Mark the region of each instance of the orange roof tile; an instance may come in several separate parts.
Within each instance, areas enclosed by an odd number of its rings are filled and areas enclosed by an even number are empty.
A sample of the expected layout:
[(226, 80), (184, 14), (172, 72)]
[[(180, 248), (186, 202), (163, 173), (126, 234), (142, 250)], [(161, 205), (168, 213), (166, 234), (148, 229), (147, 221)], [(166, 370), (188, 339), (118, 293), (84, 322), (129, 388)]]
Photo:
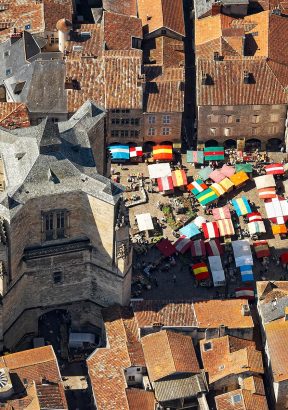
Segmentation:
[[(67, 57), (66, 55), (67, 60), (81, 59), (83, 57), (97, 57), (102, 55), (103, 47), (103, 35), (102, 31), (101, 24), (82, 24), (76, 27), (70, 35), (70, 41), (66, 42)], [(81, 50), (75, 51), (74, 46), (80, 46), (83, 48)], [(90, 33), (90, 35), (81, 35), (82, 32)]]
[[(235, 375), (247, 372), (252, 372), (258, 374), (264, 373), (261, 352), (256, 350), (256, 342), (243, 339), (240, 339), (229, 336), (225, 336), (223, 337), (200, 341), (200, 345), (201, 355), (205, 371), (207, 371), (209, 376), (209, 383), (213, 383), (221, 379), (230, 375)], [(211, 344), (207, 349), (207, 343)]]
[(155, 410), (155, 406), (156, 402), (155, 400), (154, 393), (150, 391), (148, 391), (141, 389), (131, 388), (133, 389), (126, 389), (126, 394), (128, 402), (129, 408), (129, 410)]
[(148, 371), (149, 379), (153, 382), (175, 373), (199, 373), (200, 370), (193, 344), (191, 337), (169, 331), (164, 330), (159, 332), (153, 333), (143, 337), (141, 340), (146, 364)]
[(141, 20), (135, 17), (131, 17), (114, 13), (108, 12), (104, 12), (103, 18), (102, 22), (103, 22), (105, 45), (108, 50), (128, 50), (132, 48), (132, 37), (142, 39), (142, 27)]
[(253, 328), (254, 326), (253, 320), (251, 316), (243, 316), (242, 311), (242, 306), (248, 304), (247, 300), (235, 299), (225, 300), (210, 300), (199, 302), (194, 302), (194, 308), (199, 328), (217, 328), (222, 325), (224, 325), (230, 329)]
[(144, 64), (154, 64), (158, 66), (171, 67), (179, 67), (184, 64), (185, 57), (184, 52), (184, 45), (183, 41), (164, 36), (160, 36), (152, 39), (144, 40), (142, 44)]
[(66, 19), (72, 22), (73, 8), (73, 0), (43, 0), (44, 13), (45, 29), (48, 31), (56, 31), (56, 23), (61, 19)]
[(288, 380), (288, 353), (287, 349), (288, 331), (288, 321), (286, 321), (282, 318), (283, 319), (276, 320), (265, 325), (265, 329), (267, 341), (273, 376), (274, 381), (279, 382), (284, 380)]
[(138, 9), (139, 17), (142, 21), (144, 35), (155, 31), (162, 28), (167, 28), (182, 36), (185, 36), (185, 32), (183, 11), (182, 0), (138, 0)]
[(122, 14), (130, 16), (137, 16), (137, 0), (124, 0), (120, 1), (110, 0), (103, 0), (103, 9), (114, 13)]
[(26, 127), (30, 125), (29, 113), (26, 105), (25, 104), (9, 102), (0, 102), (0, 126), (5, 128), (12, 129)]
[[(249, 390), (243, 389), (237, 389), (221, 395), (215, 396), (215, 401), (217, 410), (268, 410), (268, 407), (266, 398), (265, 393), (263, 395), (251, 393)], [(240, 400), (236, 402), (233, 401), (233, 397), (240, 396)]]

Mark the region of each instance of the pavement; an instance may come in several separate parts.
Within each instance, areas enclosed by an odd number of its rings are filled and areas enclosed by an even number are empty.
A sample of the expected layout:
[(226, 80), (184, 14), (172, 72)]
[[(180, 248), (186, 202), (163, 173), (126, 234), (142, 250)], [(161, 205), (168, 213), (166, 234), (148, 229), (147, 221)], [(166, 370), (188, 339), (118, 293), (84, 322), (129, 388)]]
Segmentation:
[[(197, 287), (189, 266), (193, 261), (189, 251), (184, 255), (175, 256), (175, 266), (171, 266), (166, 270), (163, 269), (167, 262), (163, 261), (155, 271), (151, 274), (153, 281), (143, 280), (149, 285), (147, 290), (144, 286), (140, 291), (139, 279), (143, 279), (143, 266), (159, 261), (161, 254), (153, 244), (150, 244), (146, 254), (139, 254), (134, 252), (133, 274), (132, 287), (132, 297), (141, 297), (147, 299), (206, 299), (226, 297), (233, 297), (236, 288), (243, 285), (240, 275), (234, 280), (230, 278), (226, 287), (212, 288)], [(225, 205), (228, 200), (245, 195), (250, 202), (254, 204), (263, 217), (267, 233), (262, 235), (260, 239), (267, 239), (271, 250), (271, 254), (277, 257), (284, 251), (288, 251), (288, 240), (272, 234), (270, 221), (266, 218), (266, 213), (264, 205), (264, 201), (260, 200), (254, 183), (251, 181), (241, 189), (235, 190), (231, 193), (224, 195), (219, 201), (219, 206)], [(175, 198), (183, 196), (183, 192), (175, 190), (175, 194), (170, 196), (164, 196), (158, 192), (148, 193), (148, 202), (134, 207), (130, 208), (130, 223), (132, 228), (136, 230), (135, 215), (150, 212), (152, 217), (157, 217), (160, 221), (163, 216), (162, 211), (156, 207), (158, 202), (168, 204), (171, 197)], [(255, 280), (252, 284), (255, 288), (255, 282), (259, 280), (271, 280), (288, 279), (288, 273), (283, 269), (281, 265), (277, 265), (271, 261), (266, 273), (262, 264), (255, 258), (253, 271)], [(145, 178), (145, 185), (147, 189), (150, 184), (147, 165), (148, 164), (142, 163), (141, 164), (125, 165), (122, 167), (113, 164), (113, 169), (120, 173), (120, 183), (125, 186), (129, 186), (128, 176), (132, 174), (142, 173)], [(193, 176), (198, 172), (192, 164), (187, 164), (185, 160), (186, 155), (182, 155), (182, 164), (187, 167), (187, 173), (188, 179)], [(173, 243), (176, 239), (172, 234), (172, 230), (168, 225), (163, 231), (163, 236), (169, 238)], [(273, 158), (274, 162), (279, 161), (283, 158), (283, 154), (277, 153), (271, 153), (270, 157)], [(203, 209), (199, 207), (198, 215), (202, 215), (208, 220), (212, 220), (213, 216), (205, 215)], [(246, 227), (241, 216), (240, 223), (242, 228)], [(132, 197), (133, 193), (125, 193), (124, 196)], [(158, 191), (157, 187), (154, 187), (154, 191)], [(251, 245), (254, 241), (250, 240)]]

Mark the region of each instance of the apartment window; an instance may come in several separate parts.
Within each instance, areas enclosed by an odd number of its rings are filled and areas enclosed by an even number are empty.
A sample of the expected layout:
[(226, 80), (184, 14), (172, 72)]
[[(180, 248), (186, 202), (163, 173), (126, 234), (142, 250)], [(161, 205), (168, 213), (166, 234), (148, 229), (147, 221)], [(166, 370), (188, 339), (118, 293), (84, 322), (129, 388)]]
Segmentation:
[[(121, 112), (124, 113), (129, 114), (130, 112), (130, 110), (128, 109), (122, 109)], [(117, 113), (117, 110), (116, 111)], [(119, 110), (118, 111), (119, 113)]]
[(253, 127), (251, 131), (252, 135), (254, 136), (258, 135), (259, 131), (260, 130), (256, 127)]
[(224, 131), (224, 135), (226, 136), (230, 136), (231, 134), (231, 129), (229, 128), (225, 128)]
[(44, 237), (46, 241), (61, 239), (66, 238), (66, 232), (68, 225), (68, 214), (66, 210), (57, 210), (49, 212), (43, 214), (43, 219)]
[(170, 115), (163, 115), (163, 124), (170, 124)]
[(120, 119), (118, 118), (112, 118), (111, 122), (113, 125), (118, 124), (120, 124)]
[(136, 125), (137, 127), (140, 123), (140, 119), (138, 118), (131, 118), (131, 125)]
[(162, 128), (162, 135), (165, 136), (170, 135), (170, 133), (171, 129), (166, 127)]
[(237, 118), (236, 121), (236, 123), (240, 123), (240, 118)]
[(139, 135), (139, 131), (137, 130), (131, 130), (130, 132), (130, 136), (133, 137), (138, 137)]
[(232, 115), (224, 115), (223, 119), (224, 123), (232, 123)]
[(61, 271), (56, 271), (58, 272), (53, 272), (53, 280), (54, 284), (62, 283), (62, 278), (63, 280), (62, 273)]
[(111, 133), (111, 137), (118, 137), (119, 135), (119, 131), (117, 130), (112, 130)]
[(213, 123), (218, 123), (219, 117), (218, 115), (213, 114), (211, 115), (210, 116), (210, 122)]
[(252, 118), (252, 123), (257, 124), (255, 123), (259, 123), (260, 117), (259, 115), (253, 115)]
[(10, 56), (10, 50), (6, 50), (4, 53), (4, 57), (6, 57)]
[(276, 134), (278, 131), (278, 127), (276, 126), (270, 126), (269, 129), (269, 133), (272, 134)]
[(155, 136), (155, 128), (149, 128), (148, 133), (149, 136)]
[(128, 381), (135, 381), (135, 376), (128, 376)]
[(156, 117), (154, 116), (149, 116), (148, 119), (149, 124), (155, 124), (156, 122)]
[(270, 120), (271, 122), (275, 122), (279, 121), (279, 114), (277, 113), (275, 114), (271, 114), (270, 116)]
[(216, 134), (216, 128), (210, 128), (210, 134), (211, 136), (215, 136)]
[(123, 137), (128, 137), (128, 133), (129, 135), (128, 130), (121, 130), (120, 132), (120, 136)]
[(128, 125), (129, 123), (129, 118), (123, 118), (125, 119), (121, 119), (121, 125)]
[(6, 70), (6, 76), (10, 76), (12, 74), (12, 70), (13, 69), (9, 68), (7, 69)]
[(141, 49), (141, 42), (142, 42), (140, 38), (138, 38), (132, 37), (132, 48)]

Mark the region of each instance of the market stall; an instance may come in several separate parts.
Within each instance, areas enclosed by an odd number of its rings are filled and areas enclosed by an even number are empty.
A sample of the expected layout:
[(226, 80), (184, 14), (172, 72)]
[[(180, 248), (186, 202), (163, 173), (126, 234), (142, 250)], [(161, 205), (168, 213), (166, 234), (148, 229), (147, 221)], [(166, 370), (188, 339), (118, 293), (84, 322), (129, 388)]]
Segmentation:
[(236, 173), (243, 171), (244, 172), (248, 174), (252, 173), (253, 169), (253, 167), (251, 163), (238, 163), (240, 164), (236, 164), (235, 167)]
[(283, 235), (287, 233), (287, 228), (285, 224), (281, 224), (277, 225), (272, 225), (272, 233), (275, 235)]
[(224, 178), (225, 180), (225, 175), (220, 172), (220, 170), (216, 169), (214, 170), (210, 173), (209, 178), (213, 181), (217, 183), (221, 182)]
[(242, 282), (250, 282), (254, 281), (253, 268), (253, 266), (251, 265), (243, 265), (239, 267), (240, 269), (241, 276)]
[(197, 199), (202, 206), (204, 206), (218, 199), (218, 195), (210, 188), (207, 189), (196, 196)]
[(159, 161), (172, 161), (173, 157), (173, 150), (171, 145), (155, 145), (153, 148), (153, 157), (154, 161), (158, 160)]
[(241, 299), (254, 300), (255, 297), (253, 288), (248, 286), (244, 286), (235, 289), (235, 296), (237, 299)]
[(205, 239), (208, 239), (217, 238), (220, 236), (219, 233), (218, 225), (216, 221), (212, 221), (214, 222), (210, 222), (204, 223), (202, 224), (202, 228), (204, 235)]
[(219, 161), (224, 160), (224, 147), (205, 147), (204, 150), (204, 160), (207, 161)]
[(265, 225), (263, 221), (258, 221), (256, 222), (249, 222), (248, 224), (248, 228), (250, 235), (253, 235), (257, 234), (266, 233), (266, 230)]
[(201, 239), (197, 240), (191, 241), (191, 253), (192, 257), (204, 257), (206, 254), (205, 244), (203, 240)]
[(228, 178), (227, 177), (221, 181), (219, 185), (222, 187), (225, 192), (229, 192), (233, 189), (234, 185), (232, 181)]
[(232, 204), (237, 214), (237, 216), (242, 216), (248, 214), (252, 212), (248, 201), (247, 198), (243, 196), (242, 198), (232, 199)]
[(167, 177), (168, 176), (172, 176), (172, 173), (171, 168), (169, 163), (161, 163), (157, 164), (154, 164), (148, 165), (148, 170), (150, 179), (154, 179)]
[(204, 216), (199, 215), (192, 221), (199, 229), (203, 229), (202, 228), (203, 223), (206, 223), (206, 218), (202, 217)]
[(136, 218), (138, 226), (140, 232), (143, 231), (153, 230), (154, 228), (153, 221), (150, 213), (143, 213), (145, 214), (140, 214), (136, 215)]
[(209, 256), (208, 258), (212, 275), (213, 283), (215, 287), (222, 286), (224, 286), (226, 282), (225, 274), (223, 268), (221, 258), (220, 256)]
[(226, 219), (231, 219), (231, 214), (228, 206), (226, 204), (226, 206), (218, 208), (216, 208), (212, 209), (212, 213), (215, 220)]
[(157, 183), (159, 191), (167, 194), (169, 193), (173, 193), (174, 191), (172, 176), (167, 176), (165, 177), (157, 178)]
[(209, 271), (207, 266), (205, 263), (201, 262), (202, 263), (198, 263), (191, 266), (193, 267), (191, 267), (196, 280), (200, 281), (209, 279), (210, 275), (209, 276)]
[(220, 236), (231, 236), (235, 234), (234, 227), (231, 219), (221, 219), (217, 221), (217, 225), (218, 225)]
[(287, 200), (279, 196), (276, 198), (269, 199), (265, 201), (265, 206), (266, 212), (268, 219), (272, 221), (275, 224), (284, 224), (288, 219), (288, 205)]
[(236, 173), (229, 178), (232, 183), (233, 183), (236, 188), (238, 188), (242, 186), (249, 180), (249, 176), (244, 171), (240, 171)]
[(180, 234), (188, 238), (190, 238), (198, 235), (199, 233), (200, 235), (200, 231), (196, 225), (192, 222), (190, 223), (179, 230)]
[(214, 183), (210, 185), (210, 189), (212, 189), (218, 197), (224, 195), (226, 191), (224, 189), (221, 185), (217, 183)]
[(267, 176), (268, 175), (283, 175), (285, 172), (283, 164), (279, 163), (275, 163), (267, 165), (264, 167), (266, 171)]
[(276, 197), (276, 193), (275, 189), (276, 183), (274, 178), (273, 175), (263, 175), (254, 178), (257, 190), (258, 190), (259, 198), (263, 199), (267, 199)]
[(187, 185), (187, 189), (193, 194), (196, 196), (197, 195), (207, 189), (208, 189), (208, 187), (202, 180), (198, 179), (194, 181)]
[(222, 174), (226, 177), (229, 178), (233, 175), (235, 174), (235, 167), (227, 165), (228, 164), (224, 164), (220, 170), (221, 174)]
[(222, 245), (221, 244), (219, 239), (212, 239), (210, 240), (205, 242), (205, 246), (206, 252), (208, 256), (219, 256), (223, 254), (224, 253), (224, 249)]
[(172, 178), (174, 187), (182, 187), (187, 185), (187, 179), (186, 174), (184, 170), (174, 170), (176, 171), (172, 171)]
[(266, 240), (262, 240), (253, 243), (253, 247), (257, 258), (259, 259), (265, 257), (269, 257), (270, 255), (270, 251), (268, 243)]
[(187, 151), (187, 163), (196, 163), (203, 164), (204, 162), (204, 152), (200, 150), (196, 151)]
[(213, 170), (210, 166), (208, 166), (201, 168), (198, 172), (198, 174), (199, 178), (203, 180), (204, 181), (208, 179), (209, 177), (209, 176)]
[(130, 155), (129, 146), (127, 145), (111, 145), (113, 146), (109, 146), (108, 148), (111, 154), (111, 157), (112, 161), (127, 161), (130, 159)]
[(174, 244), (175, 247), (177, 251), (178, 252), (182, 254), (186, 253), (190, 248), (192, 244), (192, 241), (188, 238), (185, 236), (180, 236), (180, 237)]
[(247, 240), (239, 240), (235, 241), (232, 241), (232, 245), (236, 267), (245, 266), (253, 266), (253, 258), (251, 250), (249, 241)]
[(172, 256), (176, 251), (176, 249), (174, 245), (167, 239), (162, 238), (156, 245), (157, 249), (166, 257)]

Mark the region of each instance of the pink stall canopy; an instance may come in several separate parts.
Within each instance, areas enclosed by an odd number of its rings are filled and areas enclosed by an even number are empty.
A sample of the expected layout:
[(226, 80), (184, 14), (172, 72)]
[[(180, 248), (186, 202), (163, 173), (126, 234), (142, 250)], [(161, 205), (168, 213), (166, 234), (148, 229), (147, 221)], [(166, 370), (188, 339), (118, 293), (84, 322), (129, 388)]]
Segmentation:
[(222, 181), (224, 178), (225, 180), (225, 175), (224, 175), (220, 172), (221, 171), (216, 169), (214, 170), (209, 174), (209, 178), (213, 180), (214, 182), (218, 183)]
[(225, 206), (220, 208), (216, 208), (212, 209), (212, 213), (215, 220), (226, 219), (231, 219), (231, 214), (228, 206), (227, 205)]
[(179, 252), (182, 254), (183, 254), (189, 250), (191, 246), (191, 240), (185, 236), (180, 236), (180, 238), (174, 243), (175, 249), (176, 247), (177, 252)]
[(201, 239), (197, 240), (192, 241), (191, 246), (191, 255), (194, 257), (198, 257), (205, 256), (206, 254), (205, 244), (203, 240)]
[(224, 251), (219, 239), (212, 239), (210, 240), (205, 242), (205, 246), (207, 255), (210, 256), (218, 256), (222, 255)]
[(229, 166), (225, 164), (224, 164), (220, 170), (221, 174), (225, 175), (225, 177), (229, 177), (228, 178), (234, 174), (235, 172), (235, 168), (233, 166)]
[(209, 222), (202, 224), (202, 228), (204, 235), (205, 239), (217, 238), (220, 236), (218, 226), (216, 221), (212, 221), (214, 222)]

